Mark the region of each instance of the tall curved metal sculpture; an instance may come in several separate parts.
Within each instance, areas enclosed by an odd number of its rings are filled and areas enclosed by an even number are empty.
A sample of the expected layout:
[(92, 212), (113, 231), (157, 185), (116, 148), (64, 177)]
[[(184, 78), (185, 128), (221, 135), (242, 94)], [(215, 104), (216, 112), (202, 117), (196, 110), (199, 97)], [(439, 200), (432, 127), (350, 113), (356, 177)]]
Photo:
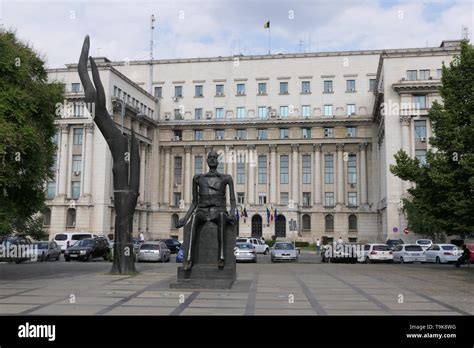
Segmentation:
[[(115, 233), (114, 258), (111, 273), (116, 274), (130, 274), (136, 272), (135, 268), (132, 236), (133, 228), (133, 218), (139, 194), (140, 162), (138, 144), (133, 129), (130, 137), (120, 131), (106, 109), (106, 99), (104, 90), (96, 64), (93, 58), (89, 56), (90, 40), (87, 34), (84, 41), (78, 65), (78, 73), (84, 89), (86, 104), (97, 126), (106, 140), (113, 157), (113, 178), (115, 218)], [(89, 59), (94, 85), (89, 76), (87, 64)]]

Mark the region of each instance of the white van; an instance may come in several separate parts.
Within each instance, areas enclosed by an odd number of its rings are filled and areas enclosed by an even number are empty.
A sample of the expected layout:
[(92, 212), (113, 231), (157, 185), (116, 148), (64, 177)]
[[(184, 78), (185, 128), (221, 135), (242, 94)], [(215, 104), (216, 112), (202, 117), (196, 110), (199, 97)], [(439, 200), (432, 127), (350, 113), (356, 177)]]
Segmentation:
[(87, 238), (90, 238), (97, 237), (97, 235), (87, 232), (65, 232), (61, 233), (56, 233), (53, 239), (61, 248), (61, 252), (64, 252), (69, 247), (73, 245), (79, 240)]

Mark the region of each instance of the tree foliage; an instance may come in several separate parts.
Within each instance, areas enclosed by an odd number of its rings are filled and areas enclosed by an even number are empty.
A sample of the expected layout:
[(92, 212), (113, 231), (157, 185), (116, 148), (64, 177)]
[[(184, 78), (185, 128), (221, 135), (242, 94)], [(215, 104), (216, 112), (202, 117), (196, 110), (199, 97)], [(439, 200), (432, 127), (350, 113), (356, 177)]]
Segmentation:
[(442, 85), (439, 91), (444, 103), (434, 102), (429, 112), (432, 123), (433, 135), (429, 140), (434, 149), (428, 151), (426, 165), (421, 165), (417, 159), (410, 158), (402, 149), (395, 155), (396, 165), (392, 165), (390, 169), (392, 173), (403, 180), (412, 181), (416, 186), (408, 190), (410, 197), (404, 200), (404, 210), (407, 216), (409, 227), (416, 233), (435, 236), (443, 232), (449, 235), (458, 234), (462, 236), (474, 233), (474, 48), (464, 40), (461, 44), (461, 53), (455, 57), (448, 67), (443, 66), (441, 79)]

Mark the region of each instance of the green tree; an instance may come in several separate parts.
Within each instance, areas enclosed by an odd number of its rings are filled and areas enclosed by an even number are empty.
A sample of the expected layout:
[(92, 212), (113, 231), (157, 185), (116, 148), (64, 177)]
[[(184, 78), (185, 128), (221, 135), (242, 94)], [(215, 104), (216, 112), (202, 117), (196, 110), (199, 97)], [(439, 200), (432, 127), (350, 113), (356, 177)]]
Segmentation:
[(426, 164), (422, 164), (416, 159), (411, 158), (401, 149), (395, 156), (396, 164), (389, 167), (392, 173), (402, 179), (414, 182), (416, 186), (408, 190), (409, 198), (404, 199), (404, 210), (407, 216), (409, 226), (414, 232), (435, 237), (441, 233), (449, 235), (459, 234), (463, 237), (467, 234), (474, 234), (474, 48), (465, 41), (461, 42), (461, 53), (455, 57), (448, 67), (443, 65), (441, 84), (439, 91), (444, 103), (434, 102), (429, 112), (432, 123), (433, 136), (428, 140), (435, 150), (428, 151)]
[(53, 158), (56, 148), (52, 140), (56, 130), (54, 125), (55, 115), (55, 105), (63, 100), (63, 88), (59, 83), (47, 83), (47, 73), (44, 66), (44, 62), (32, 48), (18, 40), (14, 32), (8, 31), (0, 31), (0, 236), (14, 232), (38, 232), (37, 216), (34, 215), (43, 209), (45, 200), (44, 184), (52, 175)]

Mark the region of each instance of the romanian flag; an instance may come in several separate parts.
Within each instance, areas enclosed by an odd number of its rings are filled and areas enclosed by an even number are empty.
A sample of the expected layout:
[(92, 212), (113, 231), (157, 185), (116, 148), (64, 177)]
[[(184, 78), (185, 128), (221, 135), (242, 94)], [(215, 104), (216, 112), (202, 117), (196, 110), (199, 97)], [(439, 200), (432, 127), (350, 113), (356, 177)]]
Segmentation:
[(274, 211), (274, 215), (276, 221), (277, 215), (277, 210), (275, 207)]
[(248, 216), (247, 212), (245, 207), (244, 206), (243, 215), (246, 219)]
[(270, 21), (266, 21), (264, 24), (264, 28), (266, 29), (270, 28)]
[(270, 211), (268, 207), (266, 207), (267, 219), (267, 224), (270, 224)]
[(272, 223), (274, 219), (274, 210), (272, 206), (270, 209), (270, 216), (271, 218), (270, 219)]
[(240, 219), (239, 213), (239, 209), (237, 209), (239, 208), (235, 209), (235, 214), (237, 221)]

